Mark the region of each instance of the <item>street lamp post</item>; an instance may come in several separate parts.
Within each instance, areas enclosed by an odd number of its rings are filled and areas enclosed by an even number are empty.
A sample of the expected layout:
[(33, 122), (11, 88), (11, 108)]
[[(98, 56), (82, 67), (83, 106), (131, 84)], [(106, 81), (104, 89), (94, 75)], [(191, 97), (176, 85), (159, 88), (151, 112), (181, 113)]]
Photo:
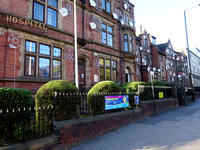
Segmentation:
[(196, 7), (200, 6), (200, 4), (199, 4), (195, 6), (186, 10), (184, 10), (184, 15), (185, 29), (186, 36), (187, 48), (188, 58), (189, 72), (189, 76), (190, 84), (193, 90), (192, 76), (191, 65), (190, 51), (189, 44), (188, 35), (187, 24), (186, 15), (186, 11), (190, 10)]

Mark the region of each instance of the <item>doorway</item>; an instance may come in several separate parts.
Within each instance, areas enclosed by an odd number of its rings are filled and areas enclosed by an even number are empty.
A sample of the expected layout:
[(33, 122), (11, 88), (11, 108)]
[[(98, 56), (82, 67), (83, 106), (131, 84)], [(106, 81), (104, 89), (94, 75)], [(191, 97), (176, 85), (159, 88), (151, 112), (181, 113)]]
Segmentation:
[(81, 92), (85, 92), (86, 77), (85, 68), (85, 60), (81, 59), (79, 59), (78, 62), (78, 66), (79, 80), (79, 88)]

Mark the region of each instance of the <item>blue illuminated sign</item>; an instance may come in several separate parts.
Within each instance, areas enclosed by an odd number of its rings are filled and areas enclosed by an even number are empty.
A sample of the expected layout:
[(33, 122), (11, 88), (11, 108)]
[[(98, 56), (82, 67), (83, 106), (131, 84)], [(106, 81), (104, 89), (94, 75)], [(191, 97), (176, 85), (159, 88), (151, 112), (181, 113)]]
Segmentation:
[(120, 108), (124, 108), (129, 107), (129, 99), (128, 95), (118, 95), (116, 96), (105, 96), (105, 110), (116, 109)]

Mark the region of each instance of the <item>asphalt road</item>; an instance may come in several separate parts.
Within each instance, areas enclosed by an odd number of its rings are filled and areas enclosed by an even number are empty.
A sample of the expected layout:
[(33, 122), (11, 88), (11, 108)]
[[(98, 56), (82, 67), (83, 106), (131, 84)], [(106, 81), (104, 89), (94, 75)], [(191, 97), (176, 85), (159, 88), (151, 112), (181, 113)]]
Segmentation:
[(162, 113), (154, 117), (149, 117), (140, 121), (128, 125), (113, 132), (111, 132), (93, 140), (85, 143), (79, 146), (72, 148), (72, 150), (200, 150), (200, 100), (198, 100), (190, 104), (185, 107), (182, 107)]

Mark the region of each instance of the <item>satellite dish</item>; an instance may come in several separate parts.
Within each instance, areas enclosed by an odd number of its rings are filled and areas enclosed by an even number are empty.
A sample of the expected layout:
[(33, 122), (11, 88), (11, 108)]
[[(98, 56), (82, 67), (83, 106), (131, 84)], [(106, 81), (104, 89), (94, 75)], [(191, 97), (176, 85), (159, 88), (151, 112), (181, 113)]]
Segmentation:
[(179, 57), (177, 57), (176, 60), (179, 61)]
[(90, 25), (91, 29), (96, 29), (96, 24), (94, 22), (90, 22)]
[(147, 71), (149, 72), (150, 71), (150, 67), (147, 67)]
[(176, 76), (176, 74), (174, 72), (174, 76)]
[(161, 72), (161, 69), (159, 67), (158, 72)]
[(113, 17), (116, 19), (118, 19), (118, 15), (115, 13), (113, 13)]
[(61, 13), (62, 17), (66, 17), (65, 16), (69, 15), (69, 13), (67, 9), (66, 8), (62, 8), (58, 11)]
[(127, 3), (124, 3), (124, 8), (125, 10), (129, 8), (128, 7)]
[(178, 78), (181, 78), (181, 75), (178, 75)]
[(94, 0), (90, 0), (90, 4), (91, 6), (96, 7), (96, 2)]

